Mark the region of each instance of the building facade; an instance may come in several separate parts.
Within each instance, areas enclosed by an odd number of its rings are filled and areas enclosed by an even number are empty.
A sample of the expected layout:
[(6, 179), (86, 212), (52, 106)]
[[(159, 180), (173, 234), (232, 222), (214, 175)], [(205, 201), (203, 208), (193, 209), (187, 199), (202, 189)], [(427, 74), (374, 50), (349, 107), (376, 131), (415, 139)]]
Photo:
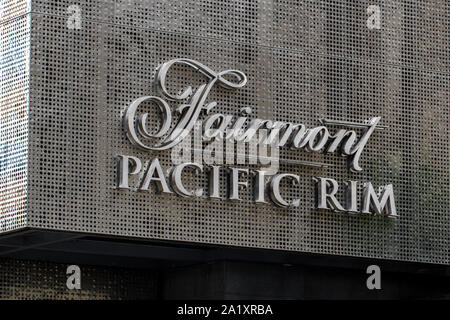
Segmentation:
[[(212, 0), (190, 1), (110, 0), (78, 1), (1, 0), (1, 46), (0, 215), (1, 298), (346, 298), (446, 297), (449, 293), (450, 185), (449, 134), (450, 62), (449, 1), (280, 1)], [(248, 134), (254, 119), (262, 120), (257, 128), (277, 135), (276, 174), (258, 175), (264, 165), (250, 160), (251, 146), (224, 148), (223, 159), (231, 153), (232, 161), (209, 163), (205, 152), (212, 141), (199, 137), (207, 129), (216, 130), (229, 119), (228, 130), (241, 121)], [(365, 267), (376, 264), (387, 272), (383, 290), (367, 291)], [(82, 290), (67, 290), (65, 268), (73, 263), (82, 269)], [(181, 163), (197, 164), (197, 173), (176, 163), (177, 152), (192, 151)], [(243, 162), (236, 160), (244, 152)]]

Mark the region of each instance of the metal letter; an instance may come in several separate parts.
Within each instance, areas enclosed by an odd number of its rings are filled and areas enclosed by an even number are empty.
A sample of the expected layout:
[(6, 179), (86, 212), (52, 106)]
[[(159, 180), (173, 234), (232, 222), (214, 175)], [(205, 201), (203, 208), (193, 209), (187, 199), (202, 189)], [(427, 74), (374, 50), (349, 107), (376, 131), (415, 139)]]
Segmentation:
[(215, 199), (221, 199), (219, 191), (219, 181), (220, 175), (219, 177), (220, 171), (220, 166), (212, 166), (209, 175), (209, 197)]
[(196, 172), (197, 171), (203, 172), (203, 166), (199, 164), (195, 163), (185, 163), (176, 166), (171, 172), (170, 177), (171, 184), (174, 192), (181, 196), (185, 197), (194, 196), (198, 197), (202, 196), (203, 192), (202, 187), (194, 191), (187, 191), (182, 182), (182, 173), (185, 167), (194, 168)]
[(385, 213), (389, 217), (397, 218), (396, 209), (392, 183), (383, 187), (383, 189), (379, 199), (373, 188), (372, 183), (368, 182), (364, 185), (363, 193), (362, 206), (362, 213), (369, 214), (372, 212), (369, 210), (373, 210), (375, 214), (380, 214)]
[(324, 178), (318, 177), (316, 182), (317, 188), (317, 209), (331, 210), (340, 211), (346, 211), (338, 201), (335, 196), (338, 190), (338, 183), (333, 179), (328, 178)]
[[(308, 130), (308, 134), (305, 140), (308, 140), (308, 145), (307, 143), (306, 148), (308, 151), (315, 152), (319, 151), (327, 144), (329, 136), (329, 133), (326, 127), (322, 126), (321, 126)], [(317, 137), (319, 137), (319, 141), (315, 144)]]
[[(215, 104), (209, 104), (205, 106), (205, 102), (211, 90), (216, 83), (223, 88), (230, 89), (242, 88), (247, 82), (247, 78), (245, 74), (237, 70), (226, 70), (218, 73), (204, 65), (194, 60), (180, 58), (171, 60), (163, 64), (158, 70), (157, 79), (161, 93), (168, 99), (175, 101), (185, 100), (192, 95), (189, 104), (183, 104), (177, 109), (183, 114), (176, 126), (172, 131), (159, 146), (159, 150), (162, 150), (171, 148), (183, 140), (189, 134), (200, 115), (201, 111), (205, 109), (208, 113)], [(206, 84), (200, 85), (194, 93), (192, 87), (188, 87), (180, 95), (173, 95), (168, 92), (166, 85), (166, 78), (168, 70), (175, 64), (181, 64), (189, 66), (206, 76), (208, 80)], [(227, 79), (223, 76), (229, 76), (237, 80), (237, 84)]]
[(298, 207), (300, 204), (300, 199), (296, 199), (290, 202), (288, 202), (281, 196), (280, 191), (280, 186), (279, 186), (282, 179), (287, 178), (291, 179), (294, 185), (296, 181), (299, 186), (300, 184), (300, 178), (298, 175), (292, 174), (278, 174), (271, 179), (270, 184), (270, 196), (272, 200), (277, 206), (284, 207)]
[(345, 195), (346, 207), (346, 211), (350, 213), (356, 213), (358, 212), (357, 205), (357, 181), (349, 181), (345, 183), (346, 185)]
[(229, 199), (232, 200), (236, 200), (240, 201), (239, 194), (239, 188), (248, 187), (248, 181), (244, 182), (240, 181), (239, 180), (240, 173), (246, 173), (248, 176), (249, 170), (250, 169), (234, 168), (230, 168), (231, 172), (229, 176)]
[[(161, 166), (158, 158), (155, 158), (151, 163), (148, 169), (144, 179), (139, 190), (143, 191), (147, 191), (151, 182), (153, 181), (156, 183), (158, 192), (168, 193), (172, 193), (169, 188)], [(156, 170), (157, 175), (158, 176), (154, 177), (154, 174)]]
[[(130, 174), (134, 175), (140, 172), (142, 168), (142, 164), (140, 160), (137, 158), (133, 156), (119, 155), (118, 172), (117, 176), (118, 180), (118, 184), (117, 188), (120, 189), (129, 189), (129, 183), (128, 179)], [(130, 173), (130, 164), (131, 162), (134, 168)]]
[(139, 98), (134, 101), (126, 108), (123, 120), (124, 129), (130, 142), (142, 149), (147, 151), (152, 150), (161, 150), (160, 146), (149, 147), (142, 142), (136, 133), (135, 122), (136, 112), (141, 103), (147, 101), (151, 101), (157, 104), (162, 113), (162, 126), (156, 134), (150, 134), (147, 129), (146, 125), (148, 114), (140, 115), (137, 120), (138, 124), (138, 131), (145, 139), (154, 138), (159, 138), (166, 134), (170, 127), (172, 120), (172, 113), (169, 105), (161, 98), (154, 96), (147, 96)]
[(266, 203), (265, 198), (265, 175), (266, 171), (262, 170), (258, 170), (256, 171), (255, 182), (254, 193), (255, 201), (257, 204)]
[(362, 171), (362, 169), (359, 165), (359, 159), (364, 148), (368, 140), (375, 129), (377, 125), (381, 118), (382, 117), (376, 117), (372, 119), (371, 118), (370, 124), (371, 126), (367, 129), (365, 133), (360, 139), (356, 146), (353, 148), (352, 153), (349, 159), (350, 161), (350, 170), (354, 172)]

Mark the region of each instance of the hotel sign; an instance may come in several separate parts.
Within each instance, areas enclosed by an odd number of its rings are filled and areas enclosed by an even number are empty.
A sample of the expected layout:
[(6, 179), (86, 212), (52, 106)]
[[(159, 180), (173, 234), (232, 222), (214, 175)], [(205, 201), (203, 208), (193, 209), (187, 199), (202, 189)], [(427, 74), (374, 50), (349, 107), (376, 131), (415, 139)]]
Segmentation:
[[(125, 110), (123, 118), (124, 130), (129, 141), (138, 148), (145, 151), (159, 151), (172, 149), (187, 141), (200, 121), (202, 142), (245, 144), (258, 147), (301, 149), (309, 152), (336, 154), (347, 157), (349, 171), (358, 172), (363, 170), (359, 162), (365, 147), (374, 131), (384, 128), (379, 125), (381, 117), (374, 117), (365, 123), (354, 123), (321, 119), (321, 126), (309, 127), (301, 123), (252, 118), (250, 107), (242, 108), (240, 117), (213, 112), (218, 102), (209, 100), (211, 91), (218, 86), (227, 90), (235, 90), (244, 87), (248, 80), (246, 75), (238, 70), (226, 70), (218, 72), (196, 61), (188, 59), (175, 59), (162, 64), (157, 70), (156, 83), (160, 96), (147, 96), (136, 98)], [(188, 197), (197, 197), (204, 196), (217, 199), (240, 200), (242, 189), (250, 188), (249, 183), (253, 183), (253, 201), (262, 204), (271, 202), (280, 207), (298, 207), (301, 200), (294, 198), (287, 199), (282, 193), (281, 184), (291, 181), (293, 188), (303, 183), (299, 175), (292, 173), (270, 173), (266, 170), (252, 170), (240, 167), (224, 167), (216, 163), (205, 165), (199, 162), (185, 162), (174, 165), (166, 176), (158, 158), (144, 160), (132, 155), (119, 155), (117, 169), (117, 188), (127, 190), (148, 191), (153, 183), (159, 192)], [(314, 177), (311, 182), (315, 184), (316, 209), (329, 210), (359, 214), (375, 214), (390, 217), (397, 217), (392, 183), (382, 186), (379, 193), (375, 192), (371, 182), (364, 182), (360, 201), (357, 200), (358, 181), (347, 181), (343, 182), (345, 201), (338, 201), (339, 183), (333, 179), (326, 177)], [(174, 65), (184, 65), (202, 74), (206, 80), (196, 88), (189, 86), (177, 94), (169, 92), (167, 85), (167, 75)], [(200, 188), (189, 190), (185, 186), (182, 178), (184, 170), (192, 170), (195, 174), (207, 174), (209, 183), (207, 191)], [(144, 103), (150, 103), (157, 106), (161, 116), (158, 127), (152, 131), (148, 126), (150, 115), (139, 111)], [(220, 176), (221, 170), (227, 170), (228, 178), (227, 195), (219, 194)], [(130, 186), (130, 176), (137, 176), (139, 181), (136, 185)], [(328, 124), (338, 125), (341, 129), (333, 131), (326, 126)], [(356, 134), (355, 126), (363, 129), (361, 134)], [(169, 102), (177, 105), (173, 111)]]

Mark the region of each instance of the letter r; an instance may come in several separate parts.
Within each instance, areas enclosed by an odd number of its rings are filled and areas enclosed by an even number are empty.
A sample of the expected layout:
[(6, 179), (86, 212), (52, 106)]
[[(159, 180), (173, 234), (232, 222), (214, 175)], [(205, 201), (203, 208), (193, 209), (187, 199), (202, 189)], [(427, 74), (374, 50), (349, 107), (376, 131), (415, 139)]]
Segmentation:
[(316, 179), (316, 185), (317, 209), (331, 210), (340, 211), (346, 211), (339, 202), (336, 197), (338, 189), (338, 183), (334, 179), (328, 178), (324, 178), (320, 177)]

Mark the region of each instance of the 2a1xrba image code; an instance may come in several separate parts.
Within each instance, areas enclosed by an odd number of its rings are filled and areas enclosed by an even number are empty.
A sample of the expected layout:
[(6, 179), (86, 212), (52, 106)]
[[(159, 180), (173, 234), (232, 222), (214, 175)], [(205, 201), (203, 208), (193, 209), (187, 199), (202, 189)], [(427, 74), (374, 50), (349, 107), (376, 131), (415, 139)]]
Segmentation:
[(228, 304), (223, 304), (219, 306), (190, 306), (186, 304), (177, 307), (177, 316), (202, 316), (206, 318), (213, 316), (218, 316), (257, 315), (275, 315), (270, 304), (265, 305), (263, 304), (235, 304), (226, 305)]

